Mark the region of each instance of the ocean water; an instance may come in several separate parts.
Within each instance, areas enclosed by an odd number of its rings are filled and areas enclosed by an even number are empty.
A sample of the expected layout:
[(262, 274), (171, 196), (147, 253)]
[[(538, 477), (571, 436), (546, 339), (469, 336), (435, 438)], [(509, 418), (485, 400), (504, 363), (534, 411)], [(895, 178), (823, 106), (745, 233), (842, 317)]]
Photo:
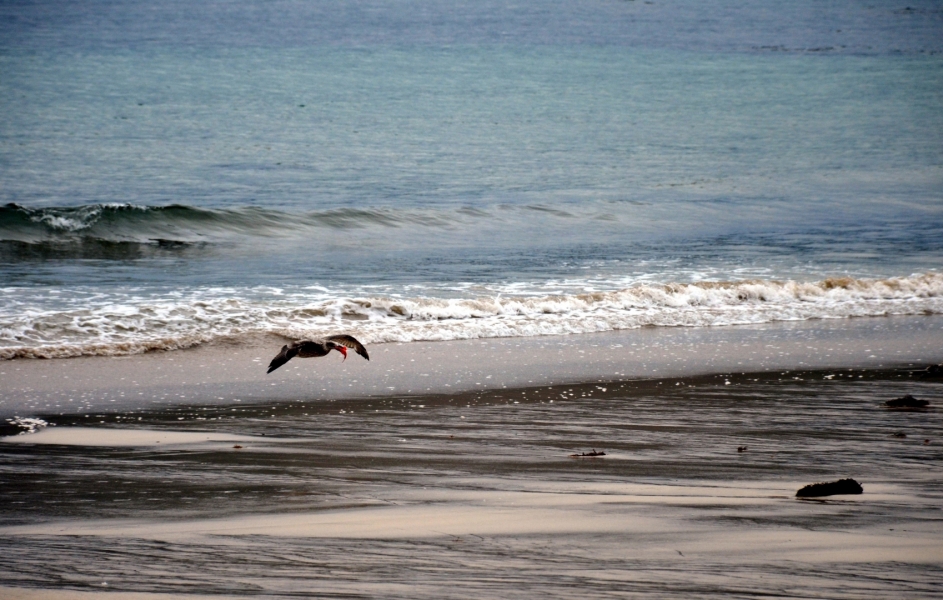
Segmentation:
[(373, 2), (90, 2), (2, 3), (0, 19), (0, 358), (116, 354), (175, 348), (272, 332), (296, 338), (346, 330), (368, 343), (590, 332), (649, 326), (702, 326), (798, 319), (943, 313), (943, 10), (937, 2), (865, 5), (857, 2), (633, 2)]

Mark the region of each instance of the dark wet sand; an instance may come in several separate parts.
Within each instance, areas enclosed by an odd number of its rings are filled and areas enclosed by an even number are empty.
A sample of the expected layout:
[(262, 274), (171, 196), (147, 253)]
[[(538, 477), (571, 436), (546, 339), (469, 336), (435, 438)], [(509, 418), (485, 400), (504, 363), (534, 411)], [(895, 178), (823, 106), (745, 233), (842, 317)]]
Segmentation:
[(355, 355), (343, 362), (338, 354), (319, 359), (296, 359), (268, 376), (265, 368), (285, 340), (267, 337), (236, 346), (217, 344), (188, 350), (131, 356), (0, 361), (0, 418), (40, 414), (84, 413), (136, 409), (157, 409), (181, 404), (260, 403), (429, 394), (587, 382), (800, 369), (851, 367), (869, 368), (922, 366), (943, 361), (943, 315), (770, 323), (766, 325), (710, 328), (651, 328), (583, 335), (372, 345), (370, 362)]
[[(662, 597), (943, 598), (943, 477), (943, 383), (918, 380), (908, 368), (847, 367), (493, 389), (450, 394), (307, 400), (261, 404), (224, 402), (50, 417), (56, 427), (0, 445), (0, 507), (0, 592), (11, 597), (67, 598), (74, 592), (181, 594), (231, 597), (508, 598)], [(853, 476), (864, 486), (864, 495), (810, 500), (794, 498), (801, 485)], [(908, 393), (931, 401), (931, 410), (889, 411), (882, 402)], [(607, 454), (598, 458), (570, 458), (594, 448)]]

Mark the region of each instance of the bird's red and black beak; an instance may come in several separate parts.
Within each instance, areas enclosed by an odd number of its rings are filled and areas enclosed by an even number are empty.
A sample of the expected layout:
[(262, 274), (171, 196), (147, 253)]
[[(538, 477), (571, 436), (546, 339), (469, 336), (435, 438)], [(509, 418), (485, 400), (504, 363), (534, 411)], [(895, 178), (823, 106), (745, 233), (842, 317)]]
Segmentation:
[(339, 351), (344, 357), (344, 361), (346, 360), (347, 356), (347, 348), (343, 346), (336, 346), (335, 349)]

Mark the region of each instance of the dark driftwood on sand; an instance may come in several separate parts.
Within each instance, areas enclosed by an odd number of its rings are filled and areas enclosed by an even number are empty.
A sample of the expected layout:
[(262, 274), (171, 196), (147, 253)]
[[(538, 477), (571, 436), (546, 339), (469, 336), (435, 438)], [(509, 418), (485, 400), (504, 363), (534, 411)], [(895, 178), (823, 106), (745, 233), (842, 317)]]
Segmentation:
[(925, 408), (929, 406), (929, 402), (927, 400), (917, 399), (908, 394), (900, 398), (884, 402), (886, 407), (893, 408)]
[(604, 456), (607, 454), (601, 451), (597, 452), (594, 448), (590, 453), (571, 454), (570, 457), (593, 457)]
[(832, 482), (810, 484), (800, 489), (796, 494), (797, 497), (818, 497), (834, 495), (853, 494), (863, 494), (863, 488), (858, 482), (850, 478)]

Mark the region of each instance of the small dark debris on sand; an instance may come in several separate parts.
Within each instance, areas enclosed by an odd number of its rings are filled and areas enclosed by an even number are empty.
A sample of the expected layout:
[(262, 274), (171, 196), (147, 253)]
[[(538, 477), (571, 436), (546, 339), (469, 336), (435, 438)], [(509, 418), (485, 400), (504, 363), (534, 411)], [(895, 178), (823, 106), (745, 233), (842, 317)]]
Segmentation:
[(739, 454), (740, 453), (744, 452), (747, 450), (747, 446), (738, 446), (737, 450)]
[(925, 408), (929, 406), (929, 402), (926, 400), (915, 399), (913, 396), (908, 394), (900, 398), (890, 400), (885, 402), (885, 406), (889, 408)]
[(921, 379), (943, 379), (943, 365), (929, 365), (926, 369), (916, 372), (916, 375)]
[(241, 449), (244, 448), (240, 445), (234, 445), (233, 448), (236, 449)]
[(892, 434), (892, 437), (899, 438), (905, 438), (907, 437), (906, 433), (900, 432), (896, 432)]
[(604, 456), (607, 454), (603, 451), (598, 452), (594, 449), (588, 453), (572, 454), (569, 456), (574, 458), (587, 457), (593, 457)]
[(863, 487), (856, 481), (850, 478), (846, 478), (838, 481), (825, 483), (817, 483), (808, 485), (802, 488), (796, 493), (796, 497), (818, 497), (834, 495), (857, 494), (863, 494)]

